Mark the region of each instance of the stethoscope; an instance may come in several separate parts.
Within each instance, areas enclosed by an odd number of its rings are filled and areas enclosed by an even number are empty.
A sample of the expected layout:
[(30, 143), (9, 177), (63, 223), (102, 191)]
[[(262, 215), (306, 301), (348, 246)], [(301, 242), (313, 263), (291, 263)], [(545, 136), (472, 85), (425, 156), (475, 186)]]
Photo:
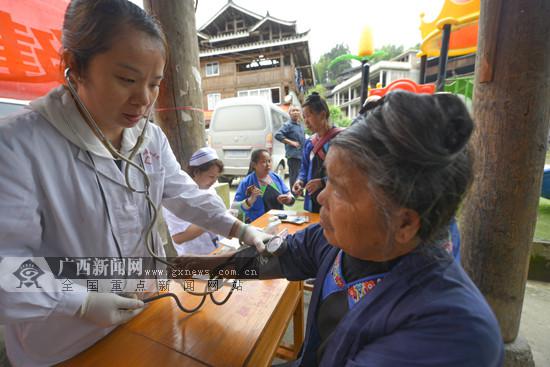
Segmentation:
[[(64, 74), (66, 81), (66, 85), (73, 99), (77, 104), (81, 113), (88, 124), (104, 146), (114, 158), (124, 161), (126, 163), (124, 171), (125, 183), (128, 189), (134, 193), (143, 194), (146, 200), (150, 217), (150, 221), (145, 236), (146, 247), (150, 255), (156, 260), (168, 266), (177, 266), (178, 264), (170, 261), (156, 254), (154, 247), (154, 240), (153, 229), (158, 216), (158, 209), (150, 196), (150, 181), (144, 167), (134, 162), (134, 158), (142, 145), (156, 99), (152, 103), (147, 115), (143, 129), (132, 149), (127, 157), (121, 154), (106, 137), (101, 130), (80, 98), (72, 83), (70, 76), (70, 68), (66, 68)], [(141, 300), (145, 303), (166, 297), (172, 297), (176, 302), (181, 311), (192, 313), (199, 310), (202, 306), (208, 295), (216, 305), (222, 305), (228, 301), (234, 289), (233, 285), (226, 297), (221, 301), (216, 300), (213, 295), (217, 290), (208, 290), (208, 285), (206, 284), (203, 292), (197, 292), (186, 289), (177, 278), (177, 282), (181, 285), (185, 292), (192, 295), (202, 297), (198, 305), (190, 309), (183, 307), (176, 295), (172, 293), (165, 293)], [(130, 166), (134, 168), (143, 176), (144, 184), (144, 190), (135, 189), (130, 182), (129, 175)], [(110, 218), (109, 210), (100, 180), (98, 179), (98, 183), (104, 202), (108, 218)], [(117, 240), (113, 233), (117, 247), (120, 256), (122, 256)], [(219, 277), (213, 274), (212, 280), (217, 280)], [(95, 171), (95, 164), (89, 154), (93, 165)], [(226, 283), (225, 278), (222, 282)]]

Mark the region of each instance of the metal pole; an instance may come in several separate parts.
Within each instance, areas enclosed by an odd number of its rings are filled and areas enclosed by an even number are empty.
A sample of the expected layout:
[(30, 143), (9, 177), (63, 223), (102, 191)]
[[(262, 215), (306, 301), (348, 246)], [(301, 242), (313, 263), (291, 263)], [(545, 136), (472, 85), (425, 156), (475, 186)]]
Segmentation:
[(427, 55), (423, 55), (422, 57), (421, 55), (420, 68), (420, 73), (419, 80), (419, 84), (424, 84), (425, 82), (425, 78), (427, 63)]
[(370, 67), (370, 66), (367, 61), (362, 61), (362, 64), (361, 71), (362, 69), (361, 87), (360, 109), (363, 105), (368, 96), (369, 79)]
[(444, 90), (446, 75), (446, 71), (448, 55), (449, 43), (451, 31), (451, 24), (445, 24), (443, 28), (442, 42), (439, 59), (439, 67), (438, 76), (436, 84), (436, 89), (438, 92)]

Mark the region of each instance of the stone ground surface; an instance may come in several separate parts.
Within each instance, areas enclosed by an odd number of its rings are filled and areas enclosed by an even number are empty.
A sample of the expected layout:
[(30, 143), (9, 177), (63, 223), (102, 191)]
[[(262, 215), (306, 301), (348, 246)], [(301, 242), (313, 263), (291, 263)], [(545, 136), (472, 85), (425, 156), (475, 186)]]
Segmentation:
[(536, 367), (546, 367), (550, 366), (550, 283), (534, 281), (527, 281), (520, 327), (520, 333), (527, 339), (532, 351)]

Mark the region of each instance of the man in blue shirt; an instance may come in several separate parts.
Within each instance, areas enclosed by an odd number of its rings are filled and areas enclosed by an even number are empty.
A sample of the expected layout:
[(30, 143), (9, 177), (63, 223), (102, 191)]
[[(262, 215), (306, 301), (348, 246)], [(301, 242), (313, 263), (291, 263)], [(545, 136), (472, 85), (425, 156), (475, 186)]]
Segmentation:
[(302, 151), (305, 139), (304, 130), (299, 121), (301, 113), (299, 106), (291, 106), (289, 109), (290, 120), (285, 123), (275, 135), (276, 139), (284, 144), (285, 144), (285, 149), (289, 170), (289, 187), (293, 187), (298, 175), (301, 165)]

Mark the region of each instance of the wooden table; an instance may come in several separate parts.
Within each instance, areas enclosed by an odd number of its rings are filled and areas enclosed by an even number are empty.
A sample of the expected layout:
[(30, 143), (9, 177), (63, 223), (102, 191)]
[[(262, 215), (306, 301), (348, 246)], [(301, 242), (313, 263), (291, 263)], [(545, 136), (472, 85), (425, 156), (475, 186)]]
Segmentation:
[[(153, 302), (138, 316), (129, 322), (117, 328), (111, 333), (88, 349), (61, 365), (66, 366), (129, 365), (135, 366), (166, 365), (195, 366), (269, 366), (276, 353), (283, 358), (295, 358), (303, 341), (304, 316), (303, 311), (303, 282), (290, 282), (284, 279), (242, 281), (243, 291), (235, 291), (227, 303), (221, 306), (216, 306), (208, 299), (200, 311), (193, 314), (187, 314), (180, 311), (171, 299), (163, 299)], [(292, 316), (294, 327), (294, 345), (290, 347), (280, 347), (280, 343)], [(184, 306), (191, 307), (198, 302), (197, 298), (187, 294), (177, 286), (170, 290), (178, 295)], [(288, 228), (290, 234), (308, 225), (282, 224), (280, 228)], [(257, 219), (253, 224), (259, 227), (268, 225), (269, 214)], [(221, 299), (228, 291), (230, 287), (225, 287), (216, 294), (216, 299)], [(319, 221), (318, 214), (306, 213), (310, 218), (310, 224)]]

